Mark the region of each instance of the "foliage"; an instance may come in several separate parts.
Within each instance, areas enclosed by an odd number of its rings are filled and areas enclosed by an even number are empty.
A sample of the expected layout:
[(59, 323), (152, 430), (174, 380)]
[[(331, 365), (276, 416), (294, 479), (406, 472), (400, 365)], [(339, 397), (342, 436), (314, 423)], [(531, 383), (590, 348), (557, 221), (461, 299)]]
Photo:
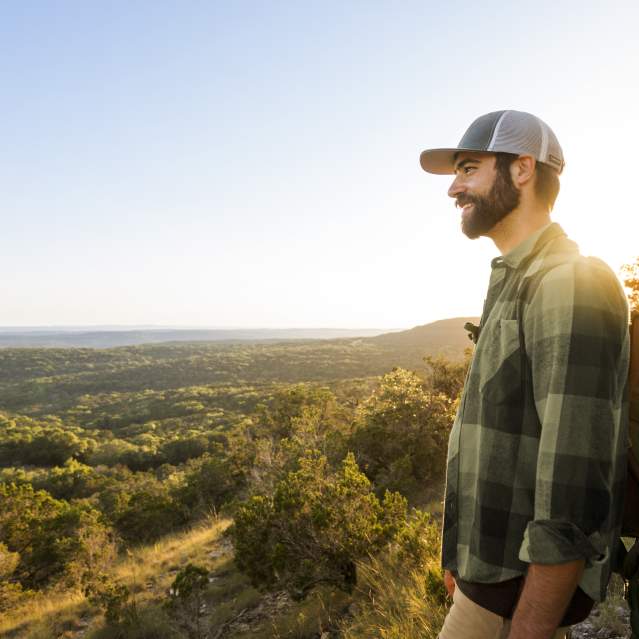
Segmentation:
[(356, 583), (355, 560), (377, 551), (397, 533), (405, 518), (406, 502), (399, 494), (387, 492), (382, 503), (374, 494), (369, 481), (359, 470), (352, 454), (347, 455), (338, 471), (332, 471), (327, 464), (327, 459), (316, 451), (309, 451), (299, 462), (299, 470), (290, 473), (276, 485), (274, 495), (256, 495), (239, 507), (232, 534), (237, 564), (252, 580), (255, 585), (271, 588), (286, 588), (295, 598), (302, 599), (314, 586), (326, 582), (348, 592)]
[[(257, 429), (257, 435), (249, 435), (244, 431), (243, 436), (231, 444), (230, 454), (235, 455), (238, 450), (251, 450), (250, 459), (243, 462), (251, 470), (247, 479), (253, 493), (262, 494), (272, 493), (278, 481), (288, 473), (298, 468), (298, 460), (305, 455), (307, 450), (317, 450), (327, 458), (329, 465), (333, 466), (339, 463), (347, 453), (349, 426), (346, 419), (336, 411), (330, 412), (323, 407), (310, 403), (299, 407), (297, 414), (291, 417), (283, 436), (276, 422), (273, 428), (263, 426)], [(333, 395), (331, 401), (336, 401)]]
[(340, 623), (340, 636), (344, 639), (404, 639), (408, 637), (435, 639), (439, 634), (447, 608), (446, 597), (439, 560), (439, 529), (426, 513), (414, 511), (395, 542), (377, 556), (358, 561), (358, 569), (362, 579), (355, 592), (355, 602), (351, 609), (354, 613)]
[[(0, 350), (0, 409), (41, 414), (67, 412), (79, 424), (110, 428), (155, 419), (153, 393), (163, 394), (174, 393), (187, 387), (210, 390), (213, 396), (221, 389), (249, 383), (260, 386), (270, 384), (295, 384), (301, 381), (326, 383), (333, 380), (381, 375), (395, 365), (415, 369), (423, 367), (422, 358), (426, 351), (436, 352), (443, 349), (451, 357), (458, 358), (467, 344), (465, 334), (455, 321), (443, 331), (416, 330), (403, 335), (387, 335), (380, 338), (296, 341), (273, 343), (238, 344), (226, 343), (159, 344), (98, 350), (83, 348), (64, 349), (52, 348), (8, 348)], [(212, 404), (204, 391), (201, 396), (186, 397), (172, 402), (174, 416), (186, 416)], [(102, 412), (94, 401), (119, 403), (118, 396), (124, 400), (119, 409)], [(140, 396), (138, 415), (134, 415), (123, 394)], [(250, 413), (255, 408), (249, 402), (241, 412)], [(162, 414), (166, 414), (167, 398), (163, 398)]]
[(0, 613), (4, 612), (14, 606), (23, 596), (23, 591), (21, 585), (11, 580), (20, 560), (19, 553), (12, 552), (2, 543), (0, 543)]
[(631, 310), (635, 311), (639, 311), (639, 257), (637, 257), (633, 263), (624, 264), (621, 268), (622, 280), (627, 292), (628, 299)]
[(169, 590), (169, 598), (166, 607), (169, 612), (186, 631), (191, 639), (203, 639), (205, 635), (202, 618), (205, 608), (204, 593), (208, 585), (208, 570), (200, 566), (188, 563), (176, 576)]
[(184, 470), (184, 476), (181, 486), (177, 488), (174, 495), (177, 502), (188, 511), (190, 517), (194, 519), (208, 515), (217, 513), (222, 506), (234, 498), (244, 487), (245, 477), (241, 470), (234, 467), (231, 462), (221, 451), (216, 455), (208, 454), (188, 463)]
[(0, 484), (0, 540), (11, 553), (18, 553), (19, 560), (14, 572), (15, 577), (24, 587), (39, 588), (54, 582), (64, 581), (68, 585), (85, 582), (100, 564), (110, 559), (114, 551), (109, 531), (101, 522), (98, 511), (82, 505), (71, 505), (66, 502), (54, 499), (44, 491), (35, 491), (31, 485)]
[[(316, 578), (349, 590), (355, 577), (354, 562), (365, 550), (381, 548), (392, 535), (390, 521), (404, 506), (398, 495), (382, 498), (385, 488), (397, 488), (408, 496), (437, 480), (434, 474), (415, 472), (418, 456), (401, 457), (390, 445), (385, 451), (387, 467), (369, 465), (365, 470), (375, 483), (365, 482), (353, 461), (348, 478), (342, 461), (358, 441), (357, 457), (367, 462), (377, 427), (401, 424), (401, 407), (395, 412), (379, 403), (381, 387), (367, 400), (381, 373), (397, 363), (427, 372), (421, 344), (414, 334), (408, 339), (360, 339), (252, 344), (171, 344), (112, 349), (0, 349), (0, 545), (0, 606), (10, 607), (34, 590), (89, 588), (113, 559), (117, 547), (153, 542), (224, 508), (229, 513), (239, 504), (249, 512), (263, 499), (265, 522), (289, 521), (278, 530), (262, 526), (268, 542), (262, 551), (278, 564), (264, 566), (264, 584), (277, 582), (302, 597)], [(422, 411), (427, 403), (437, 415), (438, 391), (451, 392), (458, 368), (441, 360), (429, 360), (431, 378), (405, 395)], [(400, 438), (410, 448), (418, 434), (401, 430), (384, 439)], [(123, 619), (113, 624), (113, 635), (133, 636), (133, 626), (118, 629)], [(283, 557), (292, 539), (299, 566)], [(354, 426), (360, 440), (351, 437)]]
[(114, 525), (122, 537), (131, 544), (151, 541), (187, 523), (188, 515), (184, 512), (181, 504), (169, 494), (166, 487), (158, 483), (150, 484), (128, 496), (126, 506), (115, 518)]
[(313, 408), (318, 412), (320, 421), (324, 421), (329, 414), (336, 411), (335, 395), (326, 388), (318, 388), (305, 384), (296, 384), (276, 392), (267, 404), (260, 404), (257, 408), (257, 432), (277, 439), (290, 438), (295, 431), (296, 421), (300, 419), (309, 408)]
[(111, 624), (124, 622), (133, 623), (137, 620), (137, 608), (134, 600), (131, 599), (131, 594), (129, 588), (125, 585), (114, 580), (103, 573), (85, 588), (85, 594), (90, 603), (104, 611), (106, 621)]
[(351, 441), (353, 449), (366, 474), (376, 485), (378, 492), (388, 489), (397, 491), (419, 501), (433, 489), (434, 483), (442, 478), (444, 473), (448, 434), (454, 418), (454, 404), (448, 396), (426, 390), (422, 381), (416, 374), (402, 369), (395, 369), (383, 377), (379, 387), (368, 401), (361, 406)]
[(436, 394), (442, 394), (454, 401), (458, 400), (460, 396), (464, 385), (465, 379), (472, 357), (472, 348), (467, 348), (464, 353), (465, 355), (463, 361), (450, 360), (442, 356), (428, 356), (424, 357), (424, 361), (428, 366), (430, 370), (428, 378), (430, 391)]

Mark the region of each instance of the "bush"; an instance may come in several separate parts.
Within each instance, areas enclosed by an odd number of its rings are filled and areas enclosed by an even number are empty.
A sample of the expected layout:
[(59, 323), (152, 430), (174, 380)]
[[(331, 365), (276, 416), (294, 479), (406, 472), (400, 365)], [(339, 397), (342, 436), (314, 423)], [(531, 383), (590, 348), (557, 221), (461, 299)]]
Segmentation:
[(112, 624), (117, 624), (122, 622), (131, 624), (135, 622), (138, 617), (136, 603), (130, 599), (131, 594), (129, 588), (125, 585), (113, 580), (105, 574), (101, 574), (84, 590), (89, 603), (103, 610), (107, 623)]
[(361, 581), (355, 593), (354, 614), (342, 621), (340, 637), (344, 639), (404, 639), (408, 637), (419, 637), (425, 639), (437, 639), (448, 607), (443, 580), (443, 574), (439, 564), (439, 529), (426, 513), (414, 510), (406, 525), (397, 536), (397, 540), (378, 556), (357, 562)]
[(71, 505), (64, 501), (54, 499), (44, 491), (35, 491), (31, 485), (0, 484), (0, 542), (4, 543), (10, 552), (19, 552), (19, 561), (15, 569), (14, 576), (25, 588), (40, 588), (55, 582), (63, 581), (69, 586), (83, 583), (98, 568), (112, 558), (114, 550), (109, 529), (101, 523), (99, 513), (94, 509), (80, 505)]
[(257, 495), (239, 507), (232, 532), (237, 566), (248, 575), (256, 586), (287, 589), (295, 599), (304, 598), (313, 587), (324, 582), (350, 592), (356, 582), (355, 561), (379, 549), (401, 529), (406, 517), (406, 502), (398, 493), (387, 493), (381, 503), (372, 491), (369, 480), (360, 472), (352, 454), (346, 456), (339, 471), (331, 472), (325, 457), (311, 450), (299, 462), (299, 470), (290, 473), (277, 484), (274, 495)]
[(178, 528), (187, 522), (188, 517), (181, 505), (168, 493), (165, 487), (158, 487), (154, 489), (141, 489), (131, 495), (126, 507), (119, 515), (115, 521), (115, 527), (123, 538), (130, 543), (140, 543), (152, 541)]
[(18, 601), (22, 598), (23, 592), (19, 583), (16, 583), (11, 580), (15, 570), (19, 563), (20, 557), (18, 553), (10, 552), (4, 544), (0, 543), (0, 614), (15, 606)]
[(189, 563), (178, 573), (170, 588), (168, 601), (165, 607), (171, 615), (186, 632), (191, 639), (202, 639), (206, 636), (202, 618), (205, 604), (204, 599), (204, 593), (209, 584), (208, 577), (208, 569)]
[(186, 467), (183, 483), (174, 493), (175, 500), (187, 509), (190, 520), (217, 512), (222, 506), (236, 496), (244, 484), (244, 477), (236, 471), (229, 461), (221, 452), (216, 455), (208, 454), (196, 460), (192, 460)]
[(382, 378), (380, 385), (373, 395), (361, 408), (352, 437), (352, 446), (365, 473), (375, 484), (379, 494), (386, 489), (399, 491), (413, 501), (419, 502), (432, 495), (435, 490), (439, 491), (439, 483), (444, 476), (448, 436), (454, 417), (454, 402), (445, 395), (426, 391), (422, 382), (416, 374), (402, 369), (395, 369)]

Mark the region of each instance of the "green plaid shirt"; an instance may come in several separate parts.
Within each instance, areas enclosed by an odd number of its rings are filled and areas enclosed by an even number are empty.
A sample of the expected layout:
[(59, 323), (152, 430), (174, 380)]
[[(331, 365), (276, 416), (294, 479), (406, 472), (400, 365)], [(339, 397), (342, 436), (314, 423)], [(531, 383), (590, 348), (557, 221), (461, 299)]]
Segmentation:
[(626, 471), (627, 419), (626, 384), (629, 358), (628, 307), (622, 287), (610, 268), (599, 259), (580, 257), (577, 245), (566, 237), (560, 226), (553, 223), (535, 233), (506, 255), (492, 260), (492, 272), (475, 351), (449, 441), (442, 554), (442, 565), (467, 582), (496, 583), (525, 574), (529, 563), (556, 564), (583, 558), (587, 563), (580, 587), (597, 602), (603, 599), (610, 574), (610, 554), (619, 531)]

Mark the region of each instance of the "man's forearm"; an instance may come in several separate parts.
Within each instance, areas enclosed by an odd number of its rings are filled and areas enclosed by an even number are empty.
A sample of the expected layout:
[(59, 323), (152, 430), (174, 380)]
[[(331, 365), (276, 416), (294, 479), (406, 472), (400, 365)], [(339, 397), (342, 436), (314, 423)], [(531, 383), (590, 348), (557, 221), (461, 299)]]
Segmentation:
[(556, 565), (531, 564), (525, 577), (524, 587), (514, 614), (509, 639), (550, 639), (558, 626), (581, 578), (585, 564), (584, 559)]

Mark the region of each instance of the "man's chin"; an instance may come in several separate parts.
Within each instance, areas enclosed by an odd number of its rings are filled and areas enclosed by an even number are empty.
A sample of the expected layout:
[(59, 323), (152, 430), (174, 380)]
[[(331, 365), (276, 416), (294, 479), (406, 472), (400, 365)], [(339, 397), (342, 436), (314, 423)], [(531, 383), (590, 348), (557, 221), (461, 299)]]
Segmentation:
[(461, 224), (461, 231), (470, 239), (477, 239), (487, 231), (483, 228), (485, 224), (481, 225), (477, 224), (476, 218), (472, 214), (472, 210), (467, 214), (462, 213)]
[(470, 228), (462, 221), (461, 227), (462, 233), (472, 240), (477, 239), (483, 234), (475, 228)]

